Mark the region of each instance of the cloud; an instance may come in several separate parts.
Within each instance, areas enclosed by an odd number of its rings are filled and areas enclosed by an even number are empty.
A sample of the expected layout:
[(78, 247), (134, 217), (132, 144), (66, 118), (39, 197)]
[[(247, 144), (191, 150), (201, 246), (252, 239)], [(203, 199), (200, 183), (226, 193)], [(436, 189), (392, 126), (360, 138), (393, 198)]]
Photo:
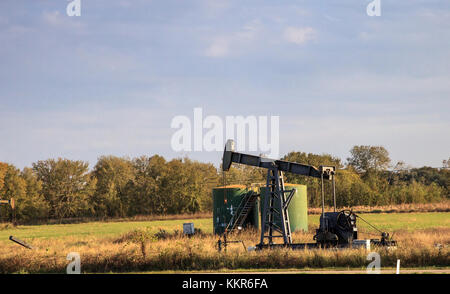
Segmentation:
[[(172, 133), (170, 126), (170, 111), (145, 107), (132, 107), (113, 108), (97, 103), (73, 106), (69, 109), (35, 112), (0, 113), (0, 125), (6, 125), (4, 121), (14, 121), (14, 127), (8, 128), (0, 128), (0, 136), (8, 136), (9, 140), (0, 146), (0, 158), (19, 167), (30, 166), (32, 162), (43, 159), (60, 157), (87, 160), (93, 165), (98, 156), (108, 154), (123, 155), (132, 157), (155, 152), (163, 155), (170, 147), (170, 140)], [(28, 146), (33, 146), (32, 151)]]
[(5, 17), (0, 15), (0, 25), (7, 25), (8, 23), (8, 19)]
[(129, 1), (121, 0), (123, 1), (119, 1), (118, 5), (121, 7), (127, 8), (131, 6), (133, 4)]
[(225, 0), (220, 1), (210, 0), (205, 0), (200, 3), (202, 3), (202, 7), (207, 17), (212, 18), (217, 17), (217, 16), (222, 14), (223, 13), (231, 7), (231, 3), (228, 1), (223, 1)]
[(42, 14), (42, 18), (44, 22), (45, 23), (50, 26), (58, 28), (77, 30), (80, 30), (85, 28), (84, 24), (78, 21), (74, 20), (74, 17), (70, 17), (66, 15), (60, 15), (62, 14), (58, 11), (44, 11)]
[(12, 25), (7, 28), (6, 33), (9, 33), (13, 35), (19, 35), (28, 33), (36, 31), (33, 28), (21, 25)]
[(211, 45), (206, 49), (205, 54), (206, 56), (211, 57), (223, 57), (228, 55), (229, 53), (230, 42), (231, 40), (227, 38), (223, 37), (219, 37), (214, 39)]
[[(315, 118), (308, 116), (300, 118), (291, 116), (280, 118), (280, 135), (281, 155), (293, 150), (316, 153), (329, 153), (344, 159), (348, 156), (348, 151), (355, 145), (381, 145), (388, 149), (393, 163), (401, 160), (416, 167), (426, 165), (439, 166), (447, 153), (449, 139), (442, 135), (442, 130), (448, 129), (450, 123), (423, 117), (420, 115), (412, 116), (406, 122), (404, 118), (390, 115), (380, 116), (371, 116), (363, 118), (330, 114), (327, 118), (322, 118), (314, 123), (309, 122)], [(296, 132), (302, 132), (301, 138), (290, 135)], [(419, 156), (425, 152), (426, 156)], [(421, 142), (428, 142), (422, 145)]]
[[(401, 99), (405, 100), (418, 99), (422, 101), (425, 97), (429, 97), (426, 99), (437, 101), (442, 99), (442, 97), (447, 97), (450, 93), (449, 75), (433, 75), (427, 76), (399, 75), (377, 74), (365, 72), (357, 72), (352, 73), (343, 73), (338, 76), (325, 76), (310, 83), (310, 86), (314, 93), (324, 93), (324, 96), (332, 94), (353, 97), (364, 97), (366, 102), (370, 96), (377, 101), (383, 101), (395, 99), (397, 101)], [(327, 88), (322, 88), (325, 83)]]
[(139, 62), (130, 54), (111, 48), (100, 46), (91, 46), (89, 47), (81, 46), (76, 49), (76, 54), (87, 68), (91, 70), (93, 73), (98, 72), (128, 72), (135, 69), (139, 67)]
[(247, 23), (243, 26), (241, 30), (228, 34), (217, 36), (213, 38), (211, 43), (205, 51), (205, 55), (209, 57), (225, 57), (234, 54), (238, 51), (249, 45), (256, 40), (260, 30), (261, 30), (261, 24), (258, 20), (254, 20)]
[(283, 36), (286, 41), (297, 44), (303, 44), (307, 42), (308, 41), (315, 39), (316, 35), (316, 32), (313, 28), (309, 27), (302, 27), (304, 28), (296, 27), (289, 27), (284, 30)]

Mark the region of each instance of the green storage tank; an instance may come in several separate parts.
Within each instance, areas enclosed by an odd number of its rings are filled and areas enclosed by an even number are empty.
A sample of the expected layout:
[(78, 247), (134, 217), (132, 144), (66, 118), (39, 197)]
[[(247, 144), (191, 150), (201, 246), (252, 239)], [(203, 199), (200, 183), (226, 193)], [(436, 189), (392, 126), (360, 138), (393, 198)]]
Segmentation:
[[(219, 187), (213, 188), (212, 195), (213, 193), (213, 228), (215, 234), (223, 234), (229, 222), (239, 206), (244, 195), (250, 192), (242, 185), (230, 185), (232, 186)], [(244, 223), (244, 227), (249, 226), (259, 229), (259, 201), (258, 199), (255, 205)]]
[[(285, 190), (291, 190), (295, 188), (296, 191), (290, 203), (288, 210), (290, 225), (291, 232), (302, 230), (306, 232), (308, 229), (308, 222), (307, 199), (307, 185), (291, 184), (285, 183)], [(261, 214), (263, 209), (266, 193), (267, 188), (264, 186), (260, 187), (261, 199)], [(279, 217), (275, 217), (275, 223), (281, 227), (281, 221)], [(286, 196), (288, 195), (286, 192)]]

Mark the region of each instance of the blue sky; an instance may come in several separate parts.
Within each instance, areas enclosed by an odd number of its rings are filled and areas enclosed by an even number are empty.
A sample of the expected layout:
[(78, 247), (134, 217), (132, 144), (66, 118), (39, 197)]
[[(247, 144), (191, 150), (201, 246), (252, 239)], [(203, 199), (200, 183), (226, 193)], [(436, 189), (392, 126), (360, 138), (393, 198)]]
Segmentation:
[(159, 154), (169, 158), (187, 155), (192, 158), (219, 164), (221, 152), (191, 152), (177, 153), (171, 150), (170, 140), (175, 130), (170, 127), (171, 119), (178, 114), (193, 117), (193, 107), (202, 107), (204, 114), (224, 117), (228, 115), (278, 115), (280, 119), (280, 155), (293, 150), (317, 153), (329, 153), (345, 159), (353, 145), (382, 145), (387, 148), (394, 163), (401, 160), (412, 166), (440, 166), (450, 155), (450, 1), (405, 1), (381, 0), (381, 17), (370, 17), (365, 13), (368, 0), (336, 1), (202, 1), (81, 0), (81, 17), (66, 16), (67, 0), (21, 1), (3, 0), (0, 5), (0, 160), (14, 164), (21, 168), (39, 160), (56, 157), (85, 160), (94, 165), (99, 155), (134, 156)]

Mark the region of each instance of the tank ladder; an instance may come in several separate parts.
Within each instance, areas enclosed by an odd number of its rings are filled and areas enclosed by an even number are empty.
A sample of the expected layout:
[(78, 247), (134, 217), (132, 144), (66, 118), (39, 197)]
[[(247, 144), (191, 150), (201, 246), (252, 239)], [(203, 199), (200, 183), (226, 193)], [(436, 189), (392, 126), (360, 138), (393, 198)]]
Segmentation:
[(232, 217), (225, 230), (225, 233), (228, 234), (235, 230), (237, 228), (242, 227), (242, 226), (250, 213), (255, 206), (256, 201), (259, 196), (260, 195), (254, 192), (255, 191), (251, 191), (246, 194), (245, 194), (238, 207), (236, 211)]

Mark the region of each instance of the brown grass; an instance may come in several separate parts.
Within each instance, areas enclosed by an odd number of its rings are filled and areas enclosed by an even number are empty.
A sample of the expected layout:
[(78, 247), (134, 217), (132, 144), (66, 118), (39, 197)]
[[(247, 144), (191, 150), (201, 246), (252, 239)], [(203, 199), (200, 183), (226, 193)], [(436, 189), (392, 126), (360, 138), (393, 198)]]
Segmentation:
[[(37, 249), (29, 250), (12, 243), (5, 244), (0, 250), (0, 273), (24, 272), (33, 273), (64, 273), (69, 262), (65, 259), (69, 252), (80, 252), (82, 272), (113, 272), (183, 270), (262, 269), (321, 268), (328, 267), (365, 268), (370, 261), (365, 260), (368, 252), (363, 249), (341, 250), (337, 251), (323, 250), (297, 250), (282, 249), (246, 252), (241, 244), (229, 244), (227, 252), (218, 253), (216, 245), (218, 237), (211, 234), (203, 234), (189, 238), (177, 233), (168, 233), (162, 230), (155, 234), (145, 230), (135, 230), (118, 237), (99, 238), (94, 237), (55, 239), (36, 239), (32, 243)], [(394, 267), (397, 259), (401, 260), (402, 267), (426, 267), (430, 266), (445, 267), (450, 266), (450, 228), (441, 228), (437, 229), (424, 229), (413, 233), (401, 230), (396, 232), (395, 237), (400, 244), (396, 250), (388, 250), (381, 248), (375, 249), (382, 257), (382, 267)], [(252, 230), (230, 238), (244, 241), (245, 246), (254, 246), (258, 241), (258, 234)], [(294, 233), (294, 242), (311, 242), (313, 233)]]
[[(368, 253), (363, 249), (349, 249), (336, 251), (328, 250), (297, 250), (282, 249), (247, 252), (240, 243), (229, 244), (227, 252), (218, 252), (217, 247), (218, 236), (202, 233), (190, 238), (182, 235), (179, 231), (167, 232), (162, 229), (157, 231), (149, 229), (133, 230), (121, 235), (111, 236), (93, 236), (54, 238), (38, 238), (27, 240), (36, 249), (30, 250), (11, 242), (4, 242), (0, 248), (0, 273), (65, 273), (68, 262), (65, 257), (71, 252), (80, 252), (82, 272), (90, 273), (105, 272), (131, 272), (172, 270), (179, 271), (209, 270), (214, 271), (230, 269), (293, 269), (316, 268), (352, 268), (363, 269), (370, 263), (366, 259)], [(446, 227), (413, 230), (400, 229), (395, 232), (395, 238), (400, 245), (394, 250), (379, 248), (372, 249), (380, 254), (382, 258), (381, 267), (395, 267), (396, 261), (400, 258), (402, 267), (450, 267), (450, 228)], [(420, 211), (441, 211), (448, 208), (449, 202), (436, 204), (405, 205), (371, 208), (364, 207), (358, 208), (366, 212), (374, 212), (378, 210), (401, 212)], [(229, 238), (235, 240), (242, 240), (246, 247), (253, 246), (259, 242), (259, 235), (256, 231), (248, 230)], [(210, 213), (194, 215), (156, 216), (146, 216), (133, 218), (132, 220), (159, 220), (203, 218), (210, 217)], [(292, 237), (296, 243), (312, 242), (315, 227), (311, 226), (307, 233), (295, 232)], [(361, 238), (370, 238), (364, 228), (360, 228)]]

